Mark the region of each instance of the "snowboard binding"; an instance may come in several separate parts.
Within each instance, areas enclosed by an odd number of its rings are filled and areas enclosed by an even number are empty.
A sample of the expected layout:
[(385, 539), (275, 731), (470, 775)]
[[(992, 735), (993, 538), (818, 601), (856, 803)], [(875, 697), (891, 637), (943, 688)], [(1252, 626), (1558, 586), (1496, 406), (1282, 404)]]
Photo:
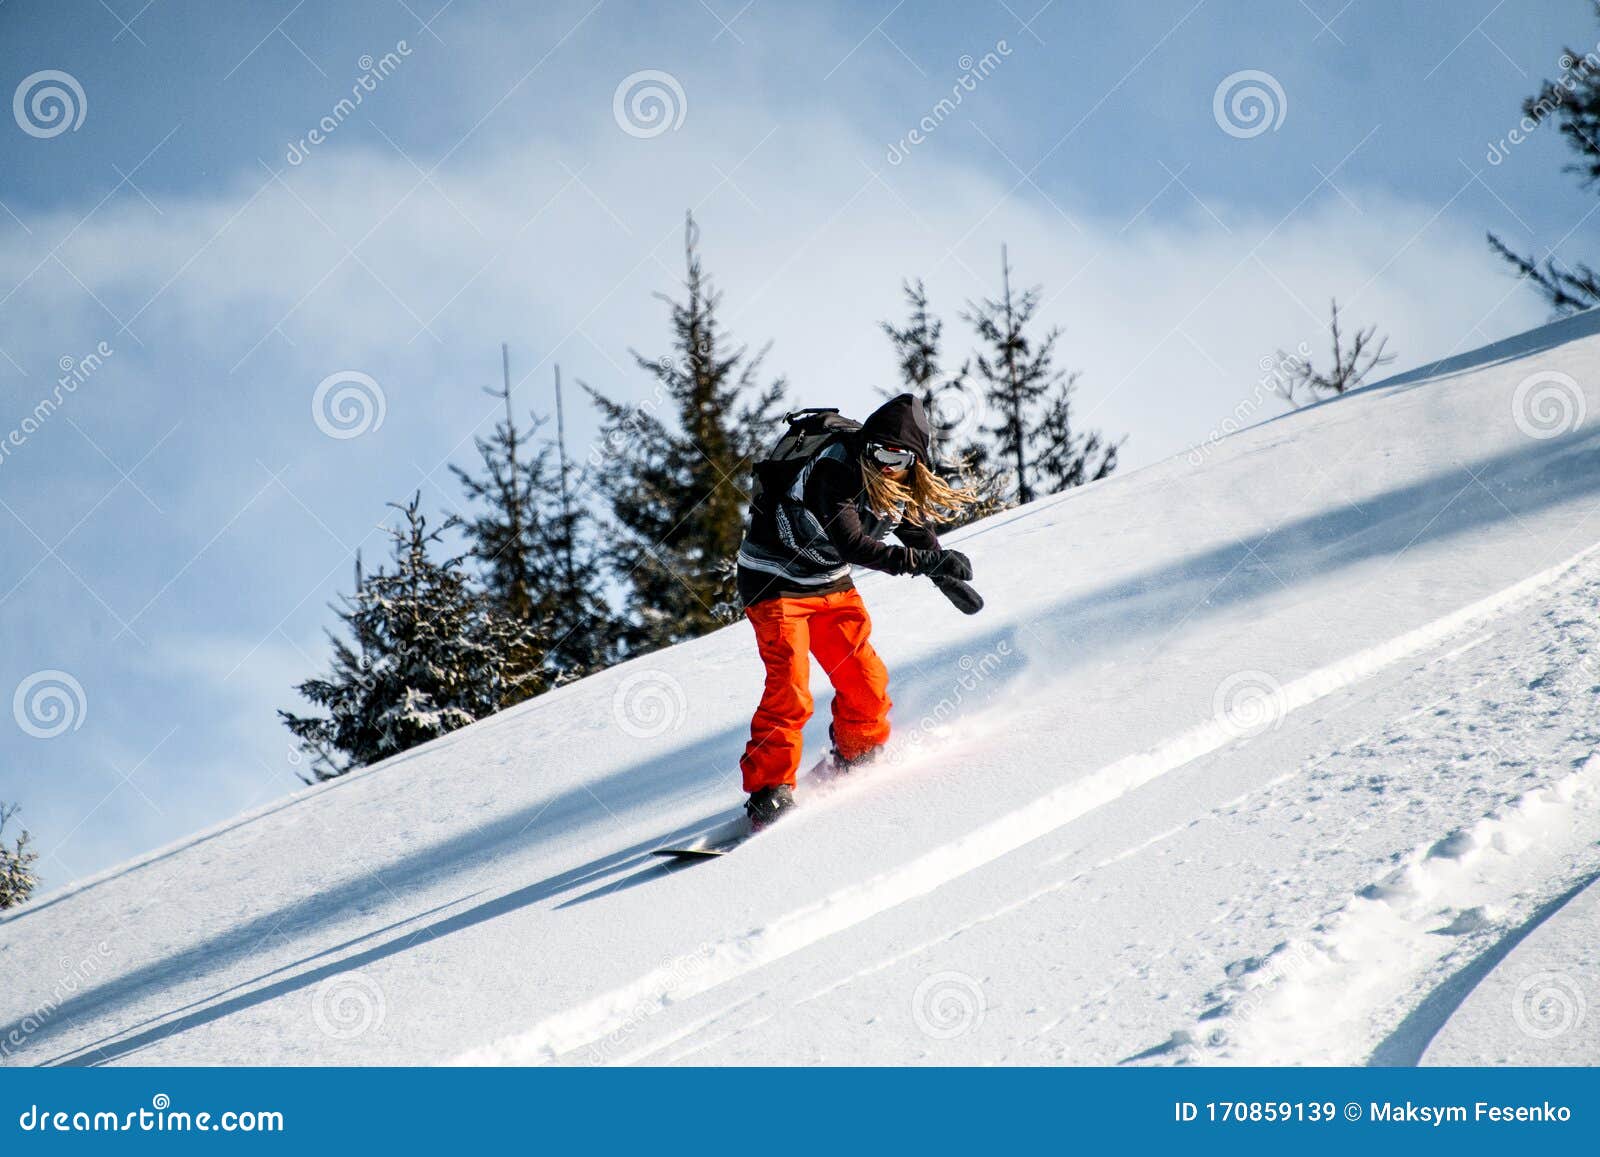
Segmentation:
[(751, 833), (759, 832), (778, 820), (783, 814), (795, 806), (795, 799), (791, 788), (786, 785), (779, 785), (774, 787), (762, 788), (752, 793), (747, 800), (746, 809)]

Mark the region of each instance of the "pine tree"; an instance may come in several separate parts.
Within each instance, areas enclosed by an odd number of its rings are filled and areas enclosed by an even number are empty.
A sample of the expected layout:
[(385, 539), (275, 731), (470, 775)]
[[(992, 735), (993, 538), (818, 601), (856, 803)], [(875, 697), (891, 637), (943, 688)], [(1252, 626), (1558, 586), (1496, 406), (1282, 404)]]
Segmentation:
[(1050, 398), (1036, 429), (1034, 457), (1038, 475), (1044, 482), (1047, 493), (1054, 493), (1104, 478), (1115, 471), (1120, 444), (1106, 444), (1098, 430), (1079, 435), (1074, 429), (1071, 421), (1072, 385), (1078, 375), (1072, 374)]
[[(942, 322), (930, 312), (925, 286), (920, 278), (915, 281), (904, 281), (901, 286), (909, 308), (909, 316), (905, 324), (899, 328), (887, 320), (879, 324), (895, 348), (901, 380), (907, 390), (919, 396), (930, 413), (935, 409), (942, 374), (940, 345), (942, 334)], [(936, 437), (943, 432), (935, 430)]]
[(37, 878), (31, 868), (39, 856), (30, 849), (30, 835), (25, 829), (10, 847), (3, 840), (5, 826), (19, 810), (18, 805), (0, 804), (0, 910), (18, 905), (29, 899), (37, 885)]
[(987, 448), (966, 429), (982, 409), (982, 397), (970, 377), (970, 362), (951, 374), (943, 371), (941, 358), (942, 322), (930, 310), (925, 286), (921, 279), (901, 283), (910, 314), (902, 327), (887, 321), (879, 323), (895, 349), (902, 388), (879, 391), (888, 397), (907, 390), (920, 398), (930, 418), (931, 440), (936, 462), (953, 469), (959, 485), (978, 491), (980, 501), (962, 510), (948, 526), (960, 526), (1005, 509), (1009, 482), (1005, 471), (991, 468)]
[(611, 615), (602, 595), (601, 569), (586, 533), (588, 512), (570, 501), (570, 466), (559, 443), (557, 470), (550, 469), (550, 443), (534, 446), (529, 438), (547, 421), (531, 413), (532, 430), (525, 433), (514, 415), (508, 351), (503, 345), (503, 383), (501, 389), (487, 391), (503, 401), (505, 413), (489, 437), (474, 440), (481, 462), (481, 474), (451, 466), (477, 513), (463, 524), (489, 603), (504, 616), (548, 636), (552, 645), (541, 661), (555, 674), (569, 679), (604, 666), (610, 657)]
[(555, 368), (555, 388), (558, 424), (556, 493), (549, 496), (542, 522), (545, 528), (543, 555), (548, 576), (546, 605), (554, 664), (572, 675), (598, 670), (615, 661), (619, 626), (603, 594), (604, 561), (597, 548), (593, 517), (587, 505), (578, 498), (586, 491), (587, 479), (584, 471), (569, 460), (566, 449), (560, 370)]
[(749, 497), (750, 469), (786, 389), (781, 377), (763, 389), (758, 384), (765, 349), (752, 356), (744, 346), (733, 346), (716, 319), (721, 299), (704, 272), (698, 252), (698, 230), (690, 214), (685, 225), (686, 276), (682, 301), (659, 294), (670, 308), (673, 354), (653, 360), (634, 353), (638, 365), (655, 381), (652, 398), (636, 406), (617, 402), (586, 386), (601, 414), (605, 443), (594, 462), (594, 483), (609, 501), (617, 535), (607, 554), (617, 577), (628, 592), (628, 614), (621, 633), (628, 653), (637, 654), (706, 633), (737, 614), (732, 562), (741, 541)]
[(1340, 395), (1361, 385), (1372, 370), (1393, 361), (1396, 355), (1385, 353), (1388, 339), (1385, 335), (1373, 346), (1377, 326), (1358, 329), (1348, 347), (1344, 346), (1339, 317), (1339, 307), (1335, 298), (1331, 303), (1330, 331), (1332, 347), (1332, 364), (1326, 372), (1317, 370), (1311, 359), (1278, 350), (1278, 359), (1284, 370), (1284, 397), (1295, 405), (1295, 391), (1302, 391), (1309, 395), (1309, 400)]
[[(1555, 80), (1545, 80), (1537, 93), (1522, 102), (1524, 116), (1538, 126), (1553, 117), (1558, 123), (1560, 134), (1578, 159), (1564, 168), (1578, 175), (1583, 187), (1600, 185), (1600, 55), (1593, 51), (1585, 55), (1569, 48), (1563, 52), (1564, 72)], [(1491, 232), (1487, 239), (1492, 250), (1518, 270), (1549, 302), (1556, 316), (1565, 316), (1600, 304), (1600, 273), (1583, 262), (1570, 269), (1548, 255), (1542, 267), (1536, 257), (1520, 257)], [(1596, 15), (1600, 18), (1600, 0), (1595, 0)]]
[(437, 530), (428, 530), (418, 494), (406, 505), (391, 504), (403, 514), (403, 525), (389, 529), (393, 542), (393, 567), (364, 576), (358, 558), (355, 591), (336, 612), (350, 635), (349, 642), (329, 632), (334, 651), (331, 675), (302, 682), (297, 688), (302, 697), (328, 711), (326, 716), (302, 717), (283, 710), (279, 714), (311, 759), (314, 780), (326, 780), (408, 749), (491, 714), (540, 690), (546, 682), (542, 661), (547, 640), (533, 628), (501, 612), (470, 586), (459, 556), (435, 563), (429, 551), (457, 521), (450, 518)]
[(970, 304), (964, 318), (973, 325), (986, 350), (975, 355), (978, 374), (984, 383), (989, 406), (999, 424), (983, 428), (991, 439), (994, 466), (1004, 465), (1011, 472), (1014, 504), (1025, 504), (1041, 494), (1101, 479), (1115, 470), (1120, 443), (1107, 443), (1097, 431), (1080, 436), (1071, 424), (1071, 402), (1078, 376), (1054, 368), (1055, 348), (1062, 331), (1054, 327), (1036, 343), (1027, 332), (1040, 303), (1037, 287), (1014, 294), (1007, 252), (1002, 246), (1002, 296)]

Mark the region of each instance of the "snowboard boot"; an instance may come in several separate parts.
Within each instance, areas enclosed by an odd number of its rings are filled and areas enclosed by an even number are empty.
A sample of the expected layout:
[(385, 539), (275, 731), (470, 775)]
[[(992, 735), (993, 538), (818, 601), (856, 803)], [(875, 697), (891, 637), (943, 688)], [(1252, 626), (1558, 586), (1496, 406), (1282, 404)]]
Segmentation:
[(746, 810), (752, 833), (758, 832), (774, 823), (787, 811), (793, 808), (796, 802), (791, 788), (786, 785), (779, 785), (774, 787), (762, 788), (750, 794), (746, 804)]
[(850, 759), (845, 759), (840, 752), (835, 740), (833, 727), (830, 723), (829, 734), (831, 744), (830, 753), (833, 774), (845, 774), (874, 762), (884, 751), (884, 745), (878, 745)]

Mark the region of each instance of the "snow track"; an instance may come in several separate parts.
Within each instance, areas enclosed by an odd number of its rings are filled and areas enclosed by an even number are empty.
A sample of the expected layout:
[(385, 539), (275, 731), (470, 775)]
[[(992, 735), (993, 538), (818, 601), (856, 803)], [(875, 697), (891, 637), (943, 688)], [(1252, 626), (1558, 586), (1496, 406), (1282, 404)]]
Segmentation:
[[(1600, 927), (1600, 876), (1592, 876), (1546, 904), (1474, 968), (1468, 993), (1446, 990), (1438, 1013), (1427, 1026), (1445, 1021), (1428, 1043), (1420, 1062), (1431, 1066), (1473, 1063), (1600, 1066), (1600, 947), (1595, 930)], [(1430, 1012), (1425, 1003), (1418, 1011)]]
[(1525, 793), (1481, 820), (1407, 852), (1400, 863), (1306, 933), (1277, 945), (1267, 956), (1230, 965), (1218, 1003), (1203, 1011), (1192, 1026), (1145, 1056), (1195, 1062), (1250, 1064), (1416, 1064), (1437, 1027), (1426, 1015), (1405, 1017), (1370, 1051), (1365, 1045), (1406, 1010), (1427, 1007), (1413, 1000), (1492, 945), (1507, 923), (1520, 923), (1547, 901), (1570, 872), (1600, 866), (1600, 752), (1552, 784)]

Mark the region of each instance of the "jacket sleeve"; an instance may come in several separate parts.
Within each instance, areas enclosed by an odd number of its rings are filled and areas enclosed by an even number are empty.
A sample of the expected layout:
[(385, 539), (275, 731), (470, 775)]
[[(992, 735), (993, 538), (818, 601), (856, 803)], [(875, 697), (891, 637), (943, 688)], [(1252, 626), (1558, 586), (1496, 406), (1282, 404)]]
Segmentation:
[(830, 541), (845, 562), (896, 575), (906, 573), (910, 566), (910, 552), (906, 547), (889, 545), (874, 539), (864, 531), (855, 500), (860, 490), (859, 475), (850, 465), (829, 459), (817, 461), (806, 486), (805, 503), (818, 517)]

